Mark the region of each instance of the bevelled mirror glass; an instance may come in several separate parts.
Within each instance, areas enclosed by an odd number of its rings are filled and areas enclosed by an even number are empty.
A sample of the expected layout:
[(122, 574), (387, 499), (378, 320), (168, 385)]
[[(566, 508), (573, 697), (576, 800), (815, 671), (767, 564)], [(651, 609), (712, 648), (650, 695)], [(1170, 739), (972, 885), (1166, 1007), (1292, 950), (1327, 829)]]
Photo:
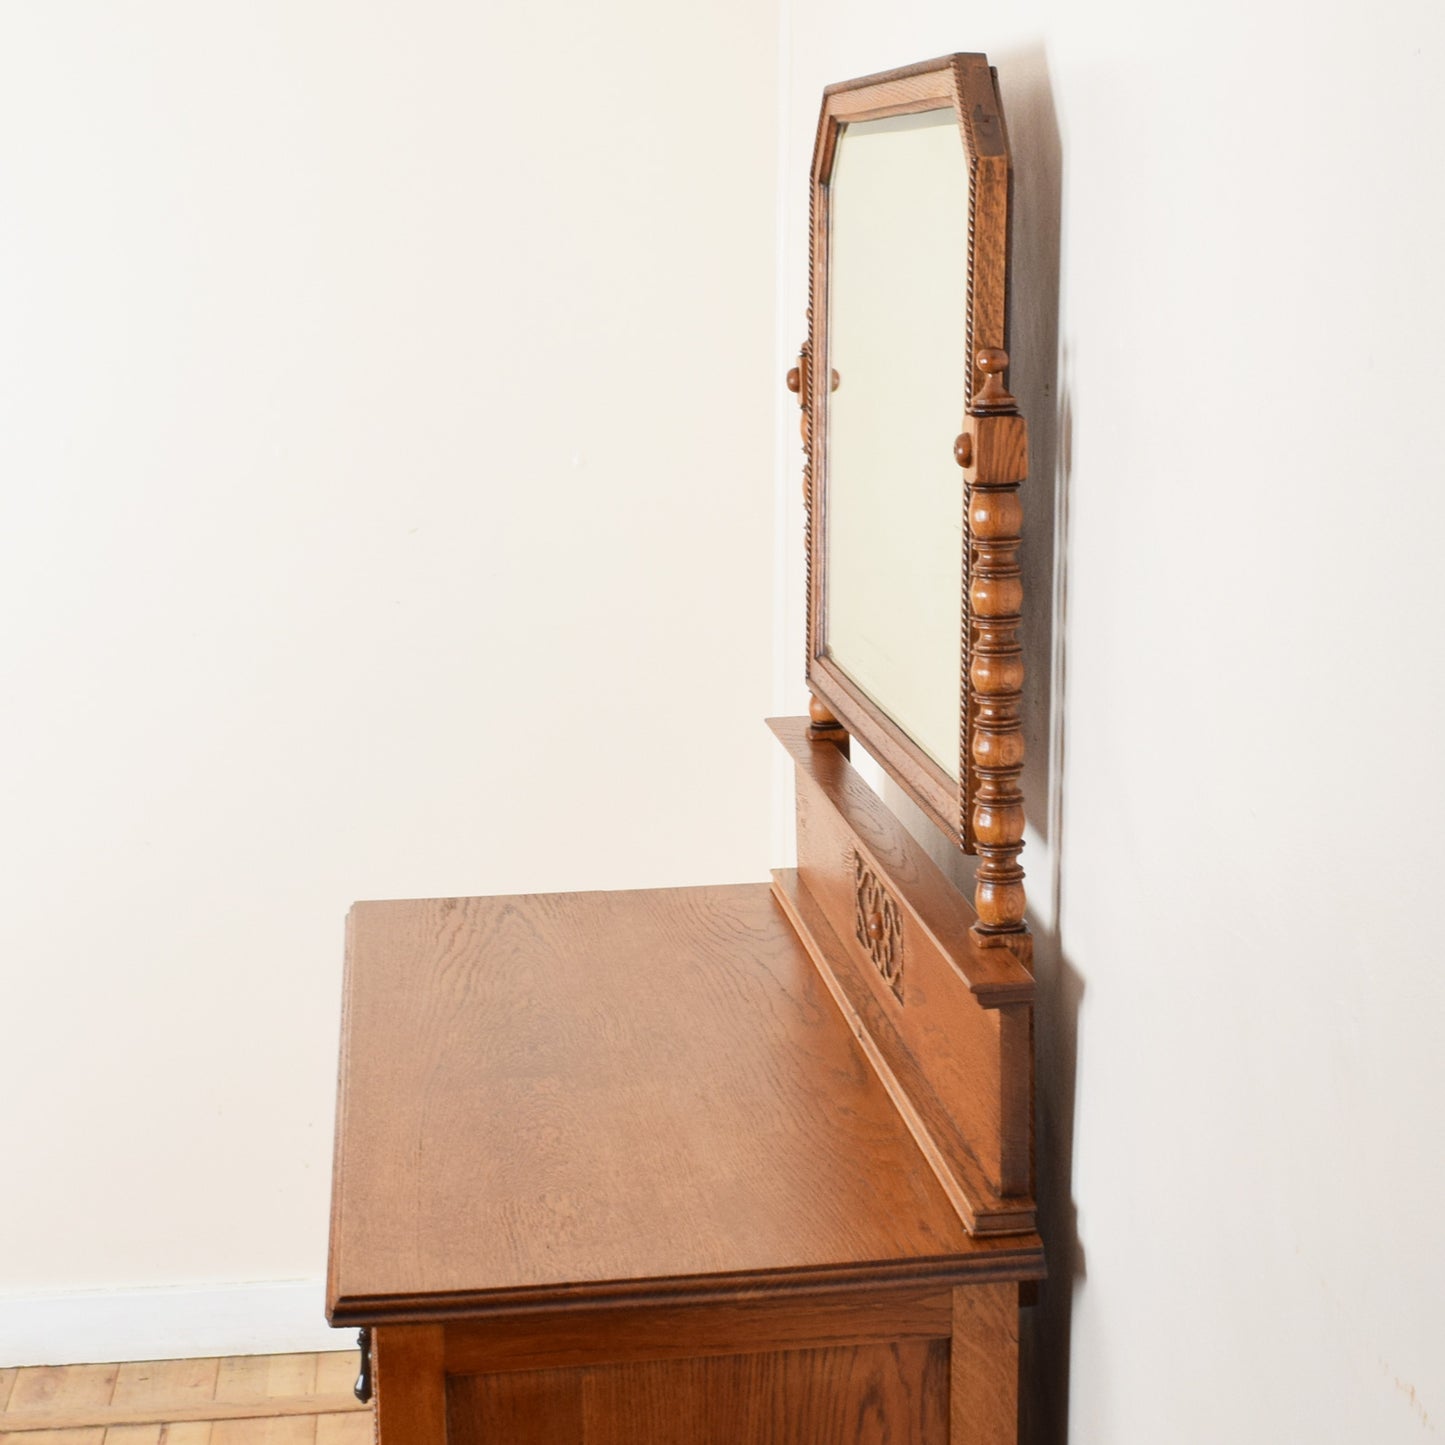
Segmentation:
[(951, 448), (965, 405), (968, 189), (956, 116), (950, 108), (845, 125), (838, 138), (831, 179), (828, 343), (830, 364), (838, 379), (827, 404), (829, 500), (823, 539), (829, 583), (826, 646), (836, 666), (954, 780), (959, 768), (964, 530), (962, 487)]
[[(994, 77), (984, 56), (963, 54), (827, 88), (813, 165), (810, 334), (797, 370), (806, 446), (809, 525), (808, 684), (819, 706), (858, 739), (933, 820), (968, 851), (975, 851), (980, 749), (988, 751), (989, 709), (980, 704), (978, 678), (997, 684), (1003, 675), (982, 656), (1009, 641), (996, 625), (981, 633), (969, 599), (978, 593), (978, 548), (970, 524), (971, 487), (984, 484), (970, 450), (971, 416), (1014, 409), (1003, 387), (1008, 155)], [(995, 586), (984, 602), (993, 606), (1002, 595)]]

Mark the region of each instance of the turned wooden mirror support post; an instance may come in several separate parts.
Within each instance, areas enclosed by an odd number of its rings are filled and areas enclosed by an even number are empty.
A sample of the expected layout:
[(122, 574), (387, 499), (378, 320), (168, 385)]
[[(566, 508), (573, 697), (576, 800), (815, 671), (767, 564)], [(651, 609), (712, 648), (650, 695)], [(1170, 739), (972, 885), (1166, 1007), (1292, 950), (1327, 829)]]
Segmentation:
[(1022, 512), (1018, 486), (1028, 472), (1027, 425), (1000, 379), (1009, 359), (1002, 349), (981, 349), (974, 359), (985, 379), (955, 445), (955, 458), (964, 473), (970, 550), (967, 607), (969, 634), (968, 709), (964, 718), (965, 749), (976, 777), (970, 820), (974, 848), (980, 856), (975, 885), (976, 931), (984, 939), (1026, 948), (1024, 874), (1017, 858), (1023, 846), (1025, 816), (1020, 781), (1024, 759), (1022, 719), (1023, 656), (1019, 634), (1023, 596), (1019, 554)]

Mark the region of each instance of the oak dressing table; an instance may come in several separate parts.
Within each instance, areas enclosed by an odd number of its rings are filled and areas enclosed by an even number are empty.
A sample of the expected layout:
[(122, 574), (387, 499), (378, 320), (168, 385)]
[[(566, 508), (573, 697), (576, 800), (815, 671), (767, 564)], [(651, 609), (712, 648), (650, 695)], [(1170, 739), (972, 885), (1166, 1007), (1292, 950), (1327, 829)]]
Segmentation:
[[(364, 1328), (381, 1445), (834, 1445), (862, 1441), (1003, 1445), (1016, 1439), (1019, 1288), (1044, 1272), (1031, 1195), (1032, 979), (1017, 854), (1021, 845), (1016, 488), (1024, 472), (1023, 426), (1001, 381), (1007, 158), (993, 78), (983, 57), (964, 54), (826, 91), (814, 173), (814, 289), (809, 341), (789, 382), (802, 403), (808, 456), (810, 717), (771, 723), (797, 774), (798, 863), (763, 885), (360, 903), (350, 913), (328, 1285), (328, 1318)], [(958, 549), (949, 677), (959, 756), (942, 762), (925, 701), (885, 711), (867, 660), (876, 636), (831, 629), (829, 600), (844, 585), (878, 586), (829, 521), (852, 506), (830, 400), (867, 377), (866, 365), (843, 370), (850, 334), (829, 335), (832, 246), (840, 151), (866, 176), (865, 142), (936, 125), (947, 114), (967, 212), (966, 325), (956, 395), (951, 483)], [(855, 735), (937, 824), (981, 860), (973, 908), (850, 764)]]

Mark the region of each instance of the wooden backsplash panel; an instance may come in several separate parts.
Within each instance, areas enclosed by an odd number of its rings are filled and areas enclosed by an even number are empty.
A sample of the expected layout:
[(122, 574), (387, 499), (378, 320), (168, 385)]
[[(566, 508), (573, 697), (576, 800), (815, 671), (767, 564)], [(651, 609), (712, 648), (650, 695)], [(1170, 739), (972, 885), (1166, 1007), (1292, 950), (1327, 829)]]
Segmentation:
[(971, 1231), (1004, 1234), (1033, 1228), (1031, 1136), (1031, 975), (1009, 950), (981, 947), (969, 930), (974, 917), (966, 901), (866, 785), (837, 747), (809, 739), (804, 719), (772, 724), (797, 764), (798, 868), (775, 876), (775, 890), (827, 980), (914, 1131)]

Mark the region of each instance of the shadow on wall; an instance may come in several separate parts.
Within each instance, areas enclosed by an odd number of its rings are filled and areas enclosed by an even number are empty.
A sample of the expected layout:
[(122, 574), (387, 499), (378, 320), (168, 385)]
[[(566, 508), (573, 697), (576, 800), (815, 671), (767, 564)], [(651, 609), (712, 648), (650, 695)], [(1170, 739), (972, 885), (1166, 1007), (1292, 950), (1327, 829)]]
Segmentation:
[[(1065, 660), (1066, 575), (1071, 427), (1067, 357), (1060, 358), (1059, 323), (1062, 151), (1047, 61), (1042, 47), (995, 56), (1013, 161), (1008, 383), (1029, 425), (1030, 471), (1023, 488), (1026, 682), (1024, 704), (1027, 759), (1023, 780), (1029, 820), (1029, 924), (1035, 935), (1036, 1013), (1036, 1141), (1039, 1215), (1049, 1271), (1036, 1307), (1023, 1312), (1021, 1346), (1021, 1441), (1026, 1445), (1066, 1445), (1068, 1435), (1070, 1332), (1074, 1288), (1085, 1272), (1071, 1191), (1077, 1022), (1084, 984), (1063, 954), (1061, 880), (1066, 679)], [(976, 860), (960, 854), (890, 780), (883, 780), (884, 797), (949, 877), (971, 897)]]
[(1021, 1436), (1026, 1445), (1064, 1445), (1068, 1438), (1070, 1335), (1074, 1288), (1085, 1272), (1071, 1190), (1077, 1026), (1083, 983), (1062, 951), (1063, 770), (1066, 716), (1066, 614), (1071, 422), (1067, 353), (1060, 357), (1059, 310), (1063, 155), (1045, 51), (1038, 47), (996, 57), (1014, 165), (1009, 336), (1011, 386), (1030, 425), (1030, 475), (1023, 489), (1026, 617), (1023, 633), (1027, 673), (1024, 707), (1028, 753), (1023, 782), (1039, 853), (1032, 872), (1041, 906), (1030, 911), (1035, 936), (1036, 1012), (1036, 1138), (1039, 1216), (1050, 1269), (1036, 1308), (1023, 1313), (1021, 1345)]

